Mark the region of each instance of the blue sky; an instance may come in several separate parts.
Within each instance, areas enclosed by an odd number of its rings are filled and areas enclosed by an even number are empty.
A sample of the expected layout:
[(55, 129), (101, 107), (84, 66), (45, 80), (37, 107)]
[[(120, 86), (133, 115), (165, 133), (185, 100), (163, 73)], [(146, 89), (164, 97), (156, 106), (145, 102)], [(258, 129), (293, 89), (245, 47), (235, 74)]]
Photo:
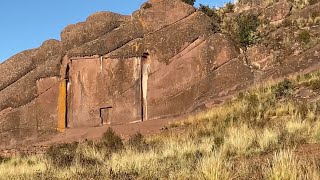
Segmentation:
[[(42, 42), (48, 39), (56, 39), (60, 40), (60, 32), (65, 26), (85, 20), (92, 13), (100, 11), (110, 11), (122, 14), (130, 14), (135, 10), (139, 8), (142, 3), (147, 0), (3, 0), (0, 5), (0, 24), (1, 22), (0, 31), (0, 63), (17, 53), (24, 50), (34, 48), (40, 46)], [(212, 6), (220, 6), (229, 1), (225, 0), (197, 0), (197, 6), (199, 3)]]

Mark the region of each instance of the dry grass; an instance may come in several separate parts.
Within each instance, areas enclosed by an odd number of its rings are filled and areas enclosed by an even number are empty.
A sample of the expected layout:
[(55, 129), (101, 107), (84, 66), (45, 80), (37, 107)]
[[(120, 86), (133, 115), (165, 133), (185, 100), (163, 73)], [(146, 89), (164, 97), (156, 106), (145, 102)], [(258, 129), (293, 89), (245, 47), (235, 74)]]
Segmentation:
[(294, 155), (293, 151), (287, 150), (279, 150), (281, 151), (275, 153), (272, 160), (266, 170), (266, 177), (271, 180), (287, 180), (285, 179), (292, 180), (312, 180), (319, 179), (320, 177), (319, 171), (317, 169), (314, 165), (313, 163), (304, 162), (300, 160)]
[(310, 5), (310, 1), (312, 0), (289, 0), (289, 2), (291, 2), (293, 6), (294, 10), (298, 10), (302, 9), (307, 6)]
[(312, 140), (313, 138), (316, 142), (320, 142), (320, 122), (317, 122), (314, 126), (313, 136)]
[(254, 145), (256, 138), (256, 132), (252, 129), (248, 128), (248, 126), (244, 124), (245, 125), (243, 125), (239, 127), (232, 127), (228, 128), (223, 147), (223, 151), (230, 155), (238, 155), (236, 156), (250, 155), (251, 153), (252, 147), (254, 147)]
[(279, 141), (279, 133), (273, 130), (267, 128), (263, 130), (263, 132), (258, 135), (258, 140), (257, 140), (259, 147), (260, 148), (262, 152), (266, 152), (273, 149), (278, 145)]
[(221, 154), (218, 153), (214, 153), (209, 156), (203, 158), (201, 162), (199, 164), (197, 171), (198, 177), (199, 179), (214, 180), (227, 180), (232, 179), (231, 167), (232, 167), (230, 162), (224, 158)]
[(26, 158), (27, 157), (23, 157), (17, 156), (19, 157), (14, 157), (12, 158), (8, 161), (4, 163), (0, 164), (0, 175), (1, 173), (0, 179), (15, 179), (17, 175), (22, 175), (26, 177), (35, 175), (38, 172), (44, 171), (46, 168), (46, 161), (44, 158), (40, 157), (36, 157), (34, 156)]

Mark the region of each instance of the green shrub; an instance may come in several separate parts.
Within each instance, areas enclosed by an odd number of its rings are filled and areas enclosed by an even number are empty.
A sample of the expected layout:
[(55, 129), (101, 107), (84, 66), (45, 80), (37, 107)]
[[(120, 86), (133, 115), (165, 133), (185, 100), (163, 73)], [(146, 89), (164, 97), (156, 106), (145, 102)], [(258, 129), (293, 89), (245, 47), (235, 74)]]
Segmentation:
[(221, 19), (221, 18), (217, 12), (218, 11), (214, 8), (210, 8), (210, 7), (206, 5), (200, 4), (199, 10), (203, 12), (205, 14), (211, 18), (212, 22), (212, 30), (215, 32), (219, 32), (220, 30), (220, 24), (222, 20)]
[(239, 92), (237, 95), (237, 99), (241, 100), (245, 97), (245, 93), (243, 92)]
[(317, 80), (313, 80), (310, 82), (310, 86), (312, 90), (316, 91), (320, 90), (320, 79), (315, 79)]
[[(306, 73), (308, 74), (298, 75), (296, 78), (296, 80), (299, 82), (303, 82), (308, 80), (312, 78), (312, 77), (311, 73)], [(305, 82), (307, 87), (308, 86), (310, 85), (309, 82)]]
[(190, 164), (190, 166), (192, 169), (196, 169), (197, 165), (197, 163), (201, 161), (204, 156), (204, 153), (198, 150), (194, 151), (196, 152), (188, 152), (183, 154), (181, 159), (182, 159), (187, 162), (186, 163)]
[(63, 144), (51, 146), (47, 151), (46, 153), (46, 157), (50, 160), (55, 167), (60, 168), (70, 167), (71, 166), (76, 154), (77, 146), (78, 148), (78, 143), (76, 142), (69, 144)]
[(250, 94), (245, 97), (245, 98), (248, 103), (250, 107), (257, 107), (259, 105), (260, 101), (257, 95), (258, 94), (251, 93)]
[(81, 165), (86, 167), (91, 166), (101, 165), (103, 163), (95, 158), (91, 157), (89, 157), (87, 156), (81, 153), (80, 153), (78, 157), (78, 163), (82, 164)]
[(154, 150), (152, 151), (157, 152), (159, 153), (163, 150), (164, 146), (165, 146), (163, 141), (162, 140), (152, 139), (154, 140), (149, 140), (148, 143), (148, 148)]
[(211, 149), (213, 152), (218, 149), (223, 145), (224, 141), (224, 137), (220, 136), (218, 136), (214, 138), (214, 144), (213, 144)]
[(309, 3), (310, 0), (287, 0), (292, 4), (293, 8), (293, 9), (298, 10), (305, 8), (308, 4), (309, 6), (310, 1)]
[(214, 22), (219, 23), (221, 22), (221, 18), (218, 14), (216, 9), (214, 8), (210, 8), (210, 7), (206, 5), (200, 4), (199, 9), (201, 11), (211, 18)]
[(124, 145), (120, 136), (115, 133), (113, 129), (109, 127), (105, 133), (103, 135), (102, 140), (101, 142), (103, 146), (108, 150), (106, 151), (115, 152), (120, 151), (124, 149)]
[(305, 30), (301, 31), (298, 35), (298, 38), (300, 42), (306, 43), (310, 42), (310, 37), (311, 37), (309, 32), (310, 31)]
[(96, 143), (90, 140), (85, 140), (85, 141), (80, 143), (78, 146), (76, 153), (76, 156), (74, 160), (77, 164), (79, 164), (83, 167), (90, 168), (99, 165), (100, 165), (106, 160), (103, 158), (107, 157), (106, 154), (105, 155), (97, 145), (96, 147)]
[(287, 18), (283, 20), (282, 25), (285, 27), (290, 27), (294, 25), (294, 22), (291, 20)]
[(308, 113), (310, 108), (308, 103), (304, 102), (298, 102), (296, 106), (299, 114), (300, 114), (301, 118), (304, 119), (307, 117)]
[(152, 4), (147, 2), (145, 3), (140, 7), (143, 9), (147, 9), (152, 7)]
[(312, 75), (309, 73), (305, 74), (302, 76), (307, 80), (312, 78)]
[(320, 2), (319, 0), (309, 0), (309, 5), (313, 5)]
[(258, 109), (260, 102), (258, 97), (257, 94), (254, 94), (250, 93), (244, 97), (245, 106), (243, 114), (240, 114), (249, 120), (252, 119), (256, 119), (256, 116), (259, 114)]
[(252, 14), (241, 14), (235, 17), (226, 17), (223, 19), (222, 26), (223, 31), (230, 34), (235, 40), (243, 46), (248, 46), (255, 43), (257, 41), (258, 37), (257, 29), (261, 23), (257, 16)]
[(260, 22), (257, 16), (251, 14), (245, 15), (246, 14), (241, 14), (241, 15), (237, 17), (235, 21), (237, 26), (236, 33), (235, 32), (236, 38), (242, 45), (246, 46), (250, 45), (254, 43), (256, 39), (255, 34), (256, 30), (260, 24)]
[(0, 156), (0, 164), (8, 161), (9, 159), (10, 161), (10, 158), (2, 156), (1, 154)]
[(225, 13), (230, 13), (234, 12), (234, 8), (235, 6), (233, 3), (229, 2), (225, 4)]
[(189, 4), (193, 6), (196, 0), (182, 0), (182, 2)]
[(149, 146), (146, 141), (143, 135), (139, 132), (135, 134), (129, 138), (128, 143), (128, 144), (130, 147), (131, 148), (140, 152), (141, 152), (145, 151), (149, 149)]
[(274, 90), (275, 97), (279, 99), (280, 98), (286, 97), (292, 94), (293, 92), (294, 86), (293, 82), (287, 79), (285, 79), (285, 80), (279, 83), (274, 87), (273, 86)]

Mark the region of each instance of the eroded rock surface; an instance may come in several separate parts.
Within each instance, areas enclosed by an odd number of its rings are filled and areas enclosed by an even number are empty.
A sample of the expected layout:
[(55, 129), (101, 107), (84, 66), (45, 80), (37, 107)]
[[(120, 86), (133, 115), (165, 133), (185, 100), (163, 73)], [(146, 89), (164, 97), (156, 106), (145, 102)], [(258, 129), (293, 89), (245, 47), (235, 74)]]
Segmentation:
[[(144, 5), (130, 16), (125, 16), (108, 12), (102, 12), (91, 15), (86, 21), (66, 27), (61, 34), (62, 41), (51, 40), (44, 42), (41, 47), (19, 53), (0, 65), (0, 147), (11, 147), (32, 144), (67, 128), (71, 129), (102, 126), (106, 124), (117, 125), (135, 123), (140, 121), (154, 120), (186, 114), (196, 110), (211, 107), (215, 102), (245, 89), (254, 83), (301, 72), (314, 70), (319, 67), (320, 51), (318, 41), (313, 41), (303, 48), (303, 43), (294, 42), (298, 36), (294, 27), (279, 26), (268, 31), (261, 43), (242, 48), (229, 34), (214, 31), (213, 20), (193, 7), (178, 0), (150, 0), (148, 5)], [(242, 0), (237, 6), (240, 10), (230, 15), (235, 17), (241, 12), (250, 13), (252, 12), (269, 21), (281, 21), (295, 18), (297, 14), (291, 14), (291, 4), (286, 1), (282, 1), (269, 5), (262, 1), (251, 3)], [(315, 24), (310, 30), (313, 36), (319, 33), (319, 25)], [(280, 37), (288, 37), (285, 41), (279, 41)], [(288, 42), (292, 44), (291, 49), (287, 47)], [(312, 6), (317, 8), (319, 3)], [(313, 7), (309, 11), (316, 11)]]

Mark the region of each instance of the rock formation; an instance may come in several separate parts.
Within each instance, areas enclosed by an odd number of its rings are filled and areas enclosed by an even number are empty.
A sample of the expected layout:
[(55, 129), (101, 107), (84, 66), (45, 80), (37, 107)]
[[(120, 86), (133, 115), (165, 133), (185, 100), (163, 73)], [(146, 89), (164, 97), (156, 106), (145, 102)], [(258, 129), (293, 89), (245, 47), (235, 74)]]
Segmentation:
[[(304, 71), (310, 71), (319, 67), (320, 49), (319, 41), (309, 44), (307, 49), (292, 45), (291, 53), (284, 54), (288, 50), (284, 43), (289, 42), (296, 31), (283, 26), (271, 30), (259, 44), (248, 47), (244, 49), (229, 35), (223, 32), (214, 33), (212, 20), (207, 15), (191, 6), (178, 0), (149, 1), (129, 17), (109, 12), (101, 12), (92, 15), (84, 22), (66, 27), (61, 34), (61, 41), (51, 40), (44, 42), (42, 46), (38, 48), (22, 52), (12, 57), (0, 65), (0, 147), (7, 147), (27, 144), (40, 140), (48, 135), (64, 131), (67, 128), (94, 127), (109, 124), (113, 125), (130, 123), (142, 121), (160, 120), (167, 117), (174, 117), (211, 106), (217, 101), (246, 88), (255, 83), (277, 78)], [(270, 21), (283, 21), (311, 11), (291, 13), (290, 3), (281, 1), (264, 10), (257, 8), (259, 16)], [(319, 37), (319, 24), (315, 23), (310, 30), (313, 36)], [(240, 13), (240, 10), (226, 15), (231, 17)], [(288, 41), (279, 41), (278, 37), (288, 37)], [(320, 8), (310, 8), (315, 11)]]

